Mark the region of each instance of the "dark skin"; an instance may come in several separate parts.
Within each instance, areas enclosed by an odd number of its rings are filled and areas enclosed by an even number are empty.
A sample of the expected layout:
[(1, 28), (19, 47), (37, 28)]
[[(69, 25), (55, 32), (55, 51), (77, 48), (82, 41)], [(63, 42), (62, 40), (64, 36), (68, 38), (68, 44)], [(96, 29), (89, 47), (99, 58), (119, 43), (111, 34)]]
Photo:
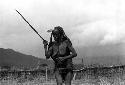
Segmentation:
[[(48, 49), (47, 48), (48, 43), (47, 41), (43, 41), (45, 51), (45, 55), (48, 60), (50, 57), (54, 60), (57, 65), (60, 64), (62, 65), (60, 66), (64, 66), (65, 62), (64, 64), (65, 61), (68, 62), (66, 65), (70, 65), (71, 61), (72, 63), (72, 58), (76, 57), (77, 55), (77, 54), (71, 43), (67, 40), (62, 40), (63, 35), (58, 32), (58, 30), (53, 30), (56, 32), (54, 33), (53, 34), (54, 40), (55, 40), (53, 45)], [(71, 82), (73, 74), (72, 71), (67, 71), (65, 74), (64, 79), (61, 77), (63, 77), (62, 75), (64, 74), (59, 73), (59, 70), (57, 69), (61, 68), (57, 66), (55, 72), (55, 76), (57, 81), (57, 85), (61, 85), (63, 84), (63, 80), (65, 81), (65, 85), (71, 85)], [(67, 49), (68, 47), (68, 51)]]

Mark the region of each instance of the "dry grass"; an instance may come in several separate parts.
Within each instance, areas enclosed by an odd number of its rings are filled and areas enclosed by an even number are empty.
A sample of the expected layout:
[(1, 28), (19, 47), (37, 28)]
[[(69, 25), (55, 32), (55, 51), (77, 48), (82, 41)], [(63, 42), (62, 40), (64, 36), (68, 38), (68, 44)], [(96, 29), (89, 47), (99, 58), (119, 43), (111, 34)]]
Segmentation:
[[(93, 76), (93, 73), (81, 72), (78, 74), (77, 73), (76, 79), (72, 81), (72, 85), (125, 85), (125, 73), (123, 68), (122, 70), (120, 69), (118, 70), (117, 68), (117, 72), (115, 69), (111, 69), (111, 70), (104, 73), (100, 72), (100, 75), (99, 72), (96, 72)], [(19, 77), (15, 77), (11, 75), (12, 76), (8, 76), (1, 78), (0, 83), (0, 85), (56, 85), (55, 79), (50, 79), (47, 81), (46, 81), (44, 76), (38, 75), (40, 76), (34, 76), (30, 75), (24, 76), (26, 75), (22, 75)]]
[[(113, 80), (109, 80), (106, 78), (103, 77), (97, 80), (88, 80), (90, 79), (86, 80), (81, 80), (83, 79), (79, 80), (72, 81), (72, 85), (125, 85), (125, 80), (123, 80), (119, 78), (117, 78)], [(56, 82), (54, 81), (49, 81), (45, 82), (47, 81), (42, 82), (44, 81), (40, 79), (36, 79), (32, 81), (19, 82), (16, 80), (2, 80), (0, 83), (0, 85), (56, 85)]]
[[(125, 85), (125, 79), (122, 78), (125, 76), (124, 74), (123, 77), (120, 78), (120, 77), (113, 78), (115, 77), (111, 78), (103, 77), (100, 76), (96, 79), (90, 79), (92, 78), (88, 79), (81, 79), (72, 81), (72, 85)], [(0, 81), (0, 85), (56, 85), (56, 84), (55, 80), (53, 80), (45, 81), (45, 78), (42, 78), (38, 77), (40, 78), (36, 78), (32, 80), (29, 80), (24, 78), (14, 79), (10, 78), (6, 79), (5, 78)]]

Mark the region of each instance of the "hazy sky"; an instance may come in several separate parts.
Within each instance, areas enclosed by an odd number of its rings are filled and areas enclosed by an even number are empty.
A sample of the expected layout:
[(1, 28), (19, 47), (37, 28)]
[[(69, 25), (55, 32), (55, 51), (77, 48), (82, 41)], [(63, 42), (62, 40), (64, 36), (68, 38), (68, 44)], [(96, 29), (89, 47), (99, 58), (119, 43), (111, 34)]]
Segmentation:
[(64, 29), (67, 35), (71, 40), (73, 42), (73, 46), (75, 47), (79, 54), (79, 56), (96, 55), (124, 55), (125, 47), (125, 0), (0, 0), (0, 47), (5, 48), (10, 48), (23, 53), (40, 57), (44, 58), (44, 51), (42, 41), (28, 25), (16, 12), (15, 9), (17, 9), (30, 23), (40, 34), (44, 39), (49, 40), (50, 33), (45, 32), (49, 29), (53, 29), (53, 27), (58, 26), (62, 26)]

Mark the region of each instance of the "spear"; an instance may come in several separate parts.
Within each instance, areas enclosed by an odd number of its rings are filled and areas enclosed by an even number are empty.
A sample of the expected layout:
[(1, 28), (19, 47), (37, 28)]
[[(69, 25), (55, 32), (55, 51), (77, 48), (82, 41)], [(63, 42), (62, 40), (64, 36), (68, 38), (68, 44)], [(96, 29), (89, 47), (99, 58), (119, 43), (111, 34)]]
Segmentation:
[(20, 12), (16, 10), (16, 11), (23, 19), (32, 29), (33, 30), (37, 33), (40, 38), (44, 41), (45, 39), (42, 37), (40, 35), (34, 28), (23, 16)]

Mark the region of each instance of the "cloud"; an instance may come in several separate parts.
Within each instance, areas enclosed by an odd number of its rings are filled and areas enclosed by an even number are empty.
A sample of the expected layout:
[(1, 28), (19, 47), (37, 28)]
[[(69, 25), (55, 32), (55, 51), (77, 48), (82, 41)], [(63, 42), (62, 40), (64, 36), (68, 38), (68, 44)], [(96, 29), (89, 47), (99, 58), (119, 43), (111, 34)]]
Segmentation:
[(107, 33), (104, 37), (103, 40), (100, 41), (101, 44), (108, 44), (106, 43), (113, 44), (124, 44), (125, 42), (125, 30), (124, 32), (125, 28), (125, 24), (124, 26), (125, 21), (116, 21), (110, 24), (110, 29), (109, 27), (110, 31), (109, 29)]
[(122, 21), (118, 21), (114, 19), (110, 19), (106, 20), (101, 20), (87, 24), (79, 26), (81, 27), (78, 26), (76, 29), (80, 31), (79, 32), (74, 34), (75, 35), (72, 35), (71, 39), (72, 39), (74, 44), (76, 45), (85, 46), (103, 45), (112, 44), (123, 44), (125, 41), (125, 26), (124, 24), (125, 22), (121, 20)]

